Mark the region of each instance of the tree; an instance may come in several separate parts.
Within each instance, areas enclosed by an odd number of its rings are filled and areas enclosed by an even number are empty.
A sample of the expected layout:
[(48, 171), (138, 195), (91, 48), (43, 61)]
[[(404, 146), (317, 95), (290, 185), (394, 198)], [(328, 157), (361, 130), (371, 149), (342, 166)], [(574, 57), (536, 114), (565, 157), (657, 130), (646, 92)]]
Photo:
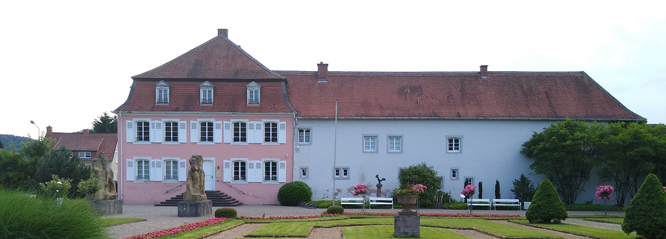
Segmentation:
[(545, 222), (547, 223), (553, 221), (557, 222), (564, 220), (568, 217), (568, 213), (565, 208), (550, 180), (544, 178), (538, 187), (532, 199), (532, 203), (526, 213), (526, 217), (530, 223), (537, 222)]
[(478, 193), (479, 191), (478, 198), (481, 199), (482, 199), (483, 187), (481, 186), (483, 186), (482, 182), (479, 182), (478, 185)]
[(420, 163), (422, 164), (415, 165), (405, 168), (400, 168), (398, 178), (400, 184), (400, 188), (406, 188), (407, 183), (416, 184), (422, 184), (427, 187), (424, 193), (419, 196), (419, 205), (422, 207), (433, 207), (436, 205), (434, 199), (437, 191), (441, 190), (441, 185), (442, 177), (437, 176), (437, 171), (435, 171), (433, 167), (429, 167), (424, 163)]
[(662, 124), (658, 124), (653, 126), (654, 127), (649, 128), (649, 133), (655, 137), (657, 146), (656, 145), (655, 156), (653, 159), (653, 162), (655, 165), (654, 173), (662, 180), (660, 181), (666, 181), (666, 125)]
[[(64, 146), (58, 149), (52, 149), (50, 153), (39, 161), (37, 166), (36, 175), (35, 174), (37, 181), (41, 183), (49, 181), (52, 179), (52, 175), (56, 175), (62, 178), (72, 179), (72, 188), (76, 189), (78, 187), (78, 183), (83, 180), (87, 180), (92, 174), (91, 168), (81, 163), (77, 155), (72, 155), (71, 151), (66, 149)], [(68, 194), (73, 197), (75, 190), (72, 190)]]
[(544, 131), (539, 133), (535, 132), (530, 140), (524, 143), (521, 153), (534, 161), (530, 166), (536, 173), (541, 174), (552, 180), (558, 192), (562, 197), (565, 204), (574, 204), (578, 196), (583, 190), (583, 186), (588, 179), (592, 168), (599, 163), (599, 148), (597, 147), (598, 139), (602, 127), (598, 124), (589, 124), (584, 121), (567, 120), (554, 123), (544, 129)]
[(92, 128), (91, 133), (117, 133), (117, 116), (113, 116), (113, 118), (108, 115), (106, 111), (103, 114), (99, 116), (99, 119), (95, 119), (93, 123), (92, 124)]
[(609, 124), (607, 128), (607, 134), (600, 141), (600, 145), (604, 156), (602, 160), (605, 166), (599, 172), (600, 179), (615, 182), (616, 202), (618, 206), (624, 206), (627, 195), (632, 197), (638, 190), (640, 179), (655, 169), (655, 159), (658, 148), (658, 138), (650, 133), (651, 126), (643, 124), (618, 122)]
[(622, 230), (628, 234), (635, 231), (639, 235), (649, 239), (652, 238), (666, 238), (666, 193), (663, 188), (661, 183), (655, 175), (650, 173), (646, 178), (639, 190), (631, 201), (630, 205), (626, 209), (625, 217), (622, 226)]
[(520, 178), (513, 181), (513, 184), (514, 188), (510, 190), (513, 192), (517, 199), (518, 199), (522, 202), (531, 201), (534, 195), (536, 190), (532, 181), (523, 174), (521, 174)]
[(30, 176), (34, 175), (34, 171), (29, 162), (25, 160), (22, 154), (17, 152), (4, 150), (0, 150), (0, 186), (8, 188), (18, 188), (22, 187), (27, 186), (28, 180)]
[(496, 180), (495, 189), (495, 199), (501, 199), (501, 197), (500, 184), (498, 180)]

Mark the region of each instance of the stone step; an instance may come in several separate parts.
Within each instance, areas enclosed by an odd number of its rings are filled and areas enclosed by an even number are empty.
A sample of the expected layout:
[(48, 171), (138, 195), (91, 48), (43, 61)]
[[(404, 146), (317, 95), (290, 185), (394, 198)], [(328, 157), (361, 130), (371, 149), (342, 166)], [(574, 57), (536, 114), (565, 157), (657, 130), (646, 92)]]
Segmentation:
[[(221, 192), (217, 191), (206, 191), (207, 199), (212, 201), (212, 206), (220, 207), (229, 206), (238, 206), (243, 204), (235, 199)], [(178, 206), (178, 202), (183, 201), (183, 194), (181, 194), (154, 205), (157, 206)]]

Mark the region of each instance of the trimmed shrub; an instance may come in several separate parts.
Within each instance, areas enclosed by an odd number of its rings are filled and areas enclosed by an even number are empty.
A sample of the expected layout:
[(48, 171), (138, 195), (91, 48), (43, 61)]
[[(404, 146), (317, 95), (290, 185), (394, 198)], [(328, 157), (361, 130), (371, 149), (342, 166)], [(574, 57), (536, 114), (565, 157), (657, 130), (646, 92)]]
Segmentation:
[(478, 198), (481, 199), (482, 199), (483, 190), (483, 186), (482, 182), (479, 182), (478, 185)]
[(232, 219), (237, 217), (237, 213), (236, 209), (232, 208), (217, 208), (215, 212), (215, 217), (221, 217), (228, 218)]
[(531, 223), (536, 222), (545, 222), (547, 223), (552, 221), (557, 222), (564, 220), (569, 216), (564, 206), (551, 181), (546, 178), (544, 178), (538, 187), (535, 194), (532, 199), (532, 203), (526, 213), (527, 220)]
[(343, 214), (344, 212), (344, 208), (342, 206), (334, 205), (329, 207), (328, 206), (326, 213), (329, 214)]
[(438, 192), (441, 188), (442, 177), (437, 176), (437, 171), (432, 167), (427, 166), (425, 163), (420, 163), (422, 164), (415, 165), (405, 168), (400, 168), (398, 176), (398, 180), (401, 188), (405, 189), (408, 182), (413, 185), (418, 184), (426, 185), (427, 189), (419, 197), (419, 206), (422, 208), (431, 208), (436, 206), (435, 199), (436, 192)]
[(534, 195), (536, 190), (532, 181), (523, 174), (521, 174), (520, 178), (513, 181), (513, 184), (514, 188), (510, 191), (514, 193), (515, 197), (521, 201), (521, 202), (532, 201), (532, 199)]
[(627, 208), (624, 220), (622, 224), (622, 230), (628, 234), (635, 231), (639, 235), (646, 238), (666, 238), (666, 194), (659, 180), (655, 174), (650, 173), (646, 178)]
[(303, 182), (299, 181), (296, 181), (284, 184), (278, 191), (278, 200), (282, 206), (297, 206), (301, 202), (307, 202), (311, 201), (312, 194), (312, 190), (308, 185)]
[(495, 189), (495, 199), (501, 199), (501, 197), (500, 184), (498, 180), (496, 180)]

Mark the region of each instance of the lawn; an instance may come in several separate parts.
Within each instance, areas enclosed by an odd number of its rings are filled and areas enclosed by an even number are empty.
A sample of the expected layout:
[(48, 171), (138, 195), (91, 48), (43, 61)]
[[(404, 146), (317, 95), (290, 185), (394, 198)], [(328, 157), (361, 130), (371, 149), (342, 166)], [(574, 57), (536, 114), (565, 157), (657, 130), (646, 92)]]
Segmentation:
[(600, 238), (615, 239), (636, 239), (636, 234), (634, 233), (628, 235), (621, 231), (617, 231), (577, 225), (562, 223), (536, 223), (530, 224), (527, 220), (521, 219), (510, 220), (510, 221), (519, 223), (531, 226), (536, 226), (546, 228), (583, 235)]
[(625, 218), (584, 218), (584, 220), (591, 221), (608, 223), (621, 224), (623, 223), (624, 219)]
[[(345, 239), (355, 239), (378, 238), (393, 238), (394, 229), (393, 225), (377, 225), (375, 226), (363, 226), (345, 227), (343, 230), (343, 234)], [(440, 228), (420, 227), (420, 238), (439, 238), (462, 239), (468, 238), (452, 231), (444, 228)]]
[(105, 219), (100, 219), (101, 222), (104, 227), (113, 226), (122, 224), (135, 222), (142, 221), (146, 221), (146, 219), (140, 218), (103, 218)]

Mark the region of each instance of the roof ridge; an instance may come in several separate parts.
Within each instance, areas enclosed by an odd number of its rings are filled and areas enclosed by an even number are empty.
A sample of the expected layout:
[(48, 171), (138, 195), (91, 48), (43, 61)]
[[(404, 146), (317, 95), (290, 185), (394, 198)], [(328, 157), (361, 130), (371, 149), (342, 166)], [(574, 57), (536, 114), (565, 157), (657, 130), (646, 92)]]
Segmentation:
[[(330, 71), (327, 73), (342, 74), (403, 74), (407, 75), (414, 74), (479, 74), (479, 71)], [(563, 74), (582, 73), (585, 71), (488, 71), (488, 74)], [(318, 72), (316, 71), (297, 71), (293, 70), (289, 71), (277, 70), (274, 72), (287, 73), (294, 73), (313, 74)]]
[(611, 94), (607, 91), (590, 76), (586, 73), (583, 70), (582, 74), (589, 80), (593, 83), (603, 92), (618, 104), (624, 109), (633, 114), (639, 117), (644, 120), (648, 120), (646, 118), (636, 113), (629, 109), (618, 100)]

